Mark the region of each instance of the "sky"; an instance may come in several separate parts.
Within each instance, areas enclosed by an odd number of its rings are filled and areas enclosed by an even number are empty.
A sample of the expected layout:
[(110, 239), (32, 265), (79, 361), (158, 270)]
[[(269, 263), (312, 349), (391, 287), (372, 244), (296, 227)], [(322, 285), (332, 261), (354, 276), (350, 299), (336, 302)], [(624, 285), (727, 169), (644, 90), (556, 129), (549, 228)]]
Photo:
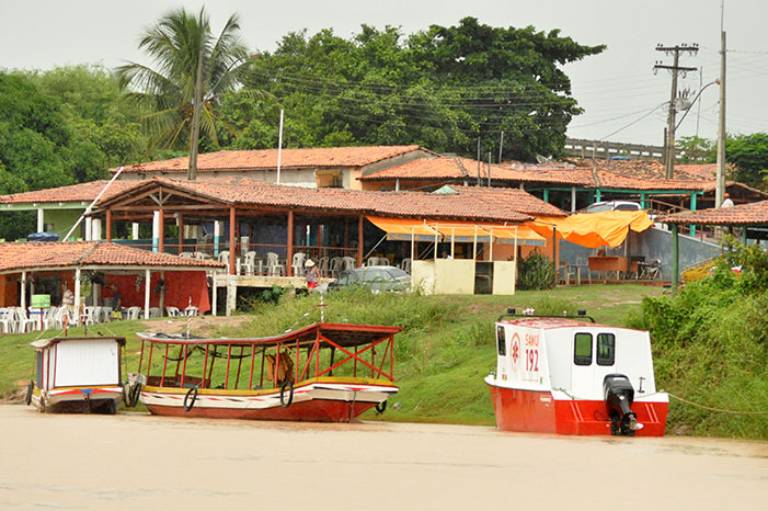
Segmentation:
[[(48, 69), (58, 66), (86, 63), (114, 67), (130, 60), (147, 62), (137, 47), (140, 33), (166, 12), (181, 6), (196, 10), (205, 5), (217, 30), (234, 11), (241, 16), (242, 35), (252, 50), (271, 51), (284, 34), (306, 28), (311, 33), (329, 27), (343, 37), (357, 32), (361, 24), (399, 26), (406, 34), (423, 29), (431, 24), (450, 25), (469, 15), (489, 25), (523, 27), (531, 25), (540, 30), (556, 29), (585, 45), (607, 44), (606, 52), (564, 67), (572, 79), (573, 93), (585, 112), (572, 121), (568, 131), (570, 137), (656, 145), (662, 145), (671, 76), (665, 71), (654, 75), (652, 67), (657, 60), (671, 62), (671, 58), (654, 50), (657, 44), (699, 43), (699, 54), (681, 58), (681, 65), (702, 68), (703, 85), (719, 77), (720, 17), (721, 0), (504, 0), (423, 0), (349, 1), (345, 0), (264, 2), (240, 0), (192, 1), (170, 0), (0, 0), (0, 69)], [(761, 92), (768, 90), (768, 43), (762, 25), (768, 11), (768, 4), (760, 0), (726, 0), (724, 21), (728, 39), (727, 130), (735, 134), (768, 131), (768, 103)], [(678, 136), (696, 135), (712, 138), (717, 136), (718, 86), (713, 84), (702, 93), (700, 116), (695, 106), (678, 131)], [(699, 71), (680, 80), (680, 89), (689, 88), (695, 93), (699, 86)]]

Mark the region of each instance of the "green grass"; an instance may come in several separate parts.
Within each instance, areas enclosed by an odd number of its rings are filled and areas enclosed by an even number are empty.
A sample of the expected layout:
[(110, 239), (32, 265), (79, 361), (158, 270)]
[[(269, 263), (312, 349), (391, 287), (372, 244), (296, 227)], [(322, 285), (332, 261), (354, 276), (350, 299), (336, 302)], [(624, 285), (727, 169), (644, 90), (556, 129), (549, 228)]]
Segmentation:
[[(493, 324), (495, 319), (507, 306), (534, 307), (539, 313), (558, 314), (585, 309), (600, 322), (621, 325), (638, 313), (643, 296), (660, 294), (660, 289), (633, 285), (607, 286), (596, 285), (555, 289), (550, 291), (522, 291), (513, 297), (475, 296), (429, 296), (375, 295), (359, 291), (332, 293), (327, 298), (326, 321), (394, 325), (402, 326), (403, 332), (396, 337), (396, 377), (402, 391), (392, 400), (388, 411), (380, 418), (395, 421), (419, 421), (474, 424), (493, 424), (493, 412), (483, 378), (495, 365)], [(214, 336), (252, 336), (271, 335), (315, 321), (319, 318), (318, 296), (283, 300), (280, 306), (262, 305), (252, 314), (235, 317), (231, 320), (206, 320), (208, 324), (194, 332)], [(33, 370), (33, 355), (28, 343), (40, 334), (0, 336), (0, 396), (12, 394), (19, 382), (29, 381)], [(136, 371), (138, 343), (134, 332), (145, 330), (162, 330), (168, 327), (166, 319), (149, 322), (118, 322), (92, 327), (91, 332), (124, 336), (128, 339), (127, 354), (128, 371)], [(72, 329), (70, 335), (82, 334), (82, 329)]]

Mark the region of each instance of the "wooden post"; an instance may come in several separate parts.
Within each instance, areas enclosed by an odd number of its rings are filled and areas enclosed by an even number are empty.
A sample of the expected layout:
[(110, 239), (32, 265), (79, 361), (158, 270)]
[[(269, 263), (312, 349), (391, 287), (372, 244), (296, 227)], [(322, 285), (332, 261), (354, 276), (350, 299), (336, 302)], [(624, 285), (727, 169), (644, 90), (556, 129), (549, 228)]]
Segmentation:
[(676, 223), (671, 225), (672, 239), (672, 287), (676, 290), (679, 285), (679, 227)]
[(105, 218), (106, 226), (106, 240), (111, 242), (112, 238), (112, 213), (111, 209), (107, 209), (106, 212), (106, 220)]
[(151, 280), (151, 273), (148, 268), (145, 272), (145, 286), (144, 309), (144, 319), (147, 320), (149, 319), (150, 300)]
[(183, 213), (178, 213), (178, 253), (181, 254), (184, 249), (184, 218)]
[(364, 216), (360, 215), (358, 218), (358, 237), (357, 256), (356, 258), (357, 262), (357, 266), (360, 267), (363, 265), (364, 245)]
[(74, 308), (75, 306), (74, 319), (79, 326), (80, 318), (81, 292), (80, 290), (81, 284), (81, 270), (78, 266), (75, 271), (74, 290)]
[(230, 207), (229, 210), (229, 274), (234, 275), (236, 271), (236, 241), (235, 234), (236, 212), (234, 207)]
[(293, 276), (293, 267), (294, 243), (294, 211), (289, 209), (287, 217), (287, 235), (286, 270), (286, 274), (289, 276)]
[(158, 252), (163, 254), (164, 250), (164, 240), (165, 236), (164, 231), (164, 224), (165, 222), (164, 211), (162, 208), (159, 210), (158, 221), (158, 237), (159, 235), (158, 244)]

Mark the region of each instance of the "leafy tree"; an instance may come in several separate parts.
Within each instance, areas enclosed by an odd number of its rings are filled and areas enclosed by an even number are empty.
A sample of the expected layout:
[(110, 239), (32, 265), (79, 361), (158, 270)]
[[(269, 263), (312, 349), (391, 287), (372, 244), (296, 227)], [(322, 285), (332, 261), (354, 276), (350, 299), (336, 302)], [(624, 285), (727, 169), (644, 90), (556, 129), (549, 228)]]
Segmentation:
[(237, 15), (230, 16), (218, 37), (213, 36), (209, 17), (203, 7), (196, 16), (182, 8), (166, 15), (144, 34), (139, 45), (155, 62), (156, 68), (133, 62), (118, 68), (118, 73), (123, 83), (136, 89), (135, 98), (152, 107), (152, 112), (146, 118), (157, 140), (163, 148), (178, 148), (186, 136), (190, 150), (189, 179), (195, 179), (201, 128), (214, 147), (218, 145), (216, 112), (215, 107), (222, 93), (232, 89), (238, 84), (240, 71), (247, 58), (247, 49), (238, 36), (240, 26)]
[(678, 139), (676, 144), (678, 148), (684, 152), (680, 159), (680, 163), (714, 163), (716, 160), (717, 149), (715, 141), (696, 136), (689, 136)]
[(733, 136), (726, 139), (726, 160), (736, 166), (734, 178), (739, 181), (752, 186), (761, 186), (768, 189), (768, 133), (753, 133), (755, 134)]
[(504, 158), (533, 159), (537, 154), (556, 155), (562, 150), (567, 125), (573, 116), (581, 112), (571, 93), (570, 81), (561, 66), (601, 52), (605, 46), (582, 46), (555, 31), (538, 33), (534, 28), (497, 28), (482, 24), (473, 18), (465, 18), (453, 27), (435, 26), (407, 37), (392, 26), (380, 30), (366, 25), (350, 39), (341, 38), (328, 29), (308, 37), (306, 31), (287, 34), (273, 53), (264, 52), (250, 62), (243, 78), (245, 90), (229, 94), (234, 97), (247, 91), (265, 91), (262, 108), (240, 110), (233, 107), (242, 100), (226, 98), (222, 104), (222, 117), (238, 128), (228, 141), (238, 147), (274, 147), (275, 137), (269, 136), (270, 128), (276, 126), (280, 106), (286, 109), (286, 118), (296, 124), (286, 131), (288, 146), (347, 144), (420, 144), (436, 150), (474, 155), (477, 138), (496, 141), (505, 130)]

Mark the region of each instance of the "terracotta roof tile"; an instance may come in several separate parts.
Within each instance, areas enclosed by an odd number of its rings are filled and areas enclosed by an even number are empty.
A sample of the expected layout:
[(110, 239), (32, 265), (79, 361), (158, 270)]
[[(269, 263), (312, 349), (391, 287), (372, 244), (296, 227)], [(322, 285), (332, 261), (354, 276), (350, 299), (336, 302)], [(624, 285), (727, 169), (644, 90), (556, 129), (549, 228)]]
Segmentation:
[(450, 186), (463, 196), (470, 198), (474, 201), (479, 201), (487, 205), (489, 209), (503, 208), (507, 205), (512, 205), (516, 211), (533, 216), (567, 216), (567, 214), (555, 206), (544, 201), (518, 188), (493, 188), (469, 186)]
[[(43, 203), (72, 202), (90, 202), (95, 199), (98, 194), (109, 181), (103, 180), (89, 182), (59, 187), (0, 196), (0, 204), (20, 204)], [(103, 197), (105, 199), (116, 196), (135, 185), (135, 182), (117, 180), (108, 188)]]
[[(382, 192), (327, 188), (314, 189), (270, 184), (252, 179), (241, 179), (234, 181), (208, 181), (200, 180), (192, 182), (165, 178), (154, 178), (134, 183), (135, 188), (129, 191), (134, 193), (156, 185), (162, 185), (197, 194), (207, 199), (221, 203), (282, 208), (301, 208), (312, 210), (346, 211), (352, 213), (407, 217), (445, 219), (465, 219), (483, 221), (519, 222), (529, 220), (530, 216), (518, 210), (515, 201), (508, 201), (494, 205), (493, 207), (468, 195), (456, 194), (444, 195), (421, 192)], [(114, 200), (101, 202), (103, 207), (109, 204)]]
[(193, 269), (197, 268), (201, 269), (220, 268), (225, 267), (220, 263), (212, 261), (184, 258), (169, 254), (161, 254), (105, 241), (93, 241), (91, 242), (42, 242), (0, 243), (0, 272), (40, 268), (65, 268), (79, 266), (101, 266), (110, 267), (133, 266), (156, 268), (183, 267)]
[(658, 221), (675, 224), (723, 225), (768, 225), (768, 200), (748, 204), (738, 205), (734, 207), (726, 208), (716, 208), (708, 209), (692, 212), (686, 212), (660, 217)]
[[(361, 167), (421, 149), (418, 145), (405, 145), (403, 146), (373, 146), (282, 149), (281, 168), (332, 167)], [(198, 158), (198, 171), (252, 170), (275, 169), (277, 164), (277, 149), (266, 149), (262, 150), (227, 150), (200, 154)], [(128, 173), (141, 172), (186, 172), (188, 168), (188, 157), (184, 156), (172, 159), (148, 162), (126, 166), (124, 172)]]

